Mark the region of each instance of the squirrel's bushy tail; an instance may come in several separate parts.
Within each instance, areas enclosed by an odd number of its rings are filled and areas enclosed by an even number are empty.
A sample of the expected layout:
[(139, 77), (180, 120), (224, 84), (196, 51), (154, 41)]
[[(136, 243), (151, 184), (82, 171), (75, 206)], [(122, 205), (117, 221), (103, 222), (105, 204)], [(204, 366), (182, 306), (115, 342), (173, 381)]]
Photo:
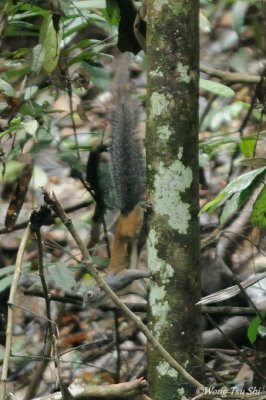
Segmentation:
[(112, 171), (114, 187), (116, 195), (117, 205), (122, 214), (126, 215), (133, 210), (139, 201), (143, 199), (145, 183), (144, 157), (141, 145), (140, 140), (137, 136), (137, 130), (141, 108), (138, 101), (130, 98), (129, 93), (122, 93), (120, 92), (116, 98), (116, 105), (112, 114), (111, 125), (111, 148), (110, 148), (112, 163)]

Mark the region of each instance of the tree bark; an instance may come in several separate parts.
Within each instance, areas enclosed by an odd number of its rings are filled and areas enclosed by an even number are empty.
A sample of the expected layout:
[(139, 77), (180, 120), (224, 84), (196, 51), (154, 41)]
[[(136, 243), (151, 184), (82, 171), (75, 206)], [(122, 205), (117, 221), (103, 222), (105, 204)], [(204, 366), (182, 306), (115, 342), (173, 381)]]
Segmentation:
[[(203, 378), (203, 371), (193, 356), (202, 357), (201, 330), (201, 317), (200, 308), (194, 304), (200, 299), (199, 227), (198, 220), (198, 88), (199, 62), (199, 44), (198, 21), (199, 5), (197, 0), (147, 0), (147, 22), (148, 26), (147, 47), (148, 72), (147, 137), (147, 173), (149, 196), (153, 209), (148, 240), (148, 266), (153, 275), (149, 291), (149, 308), (148, 313), (149, 327), (160, 342), (188, 372), (198, 379)], [(148, 353), (149, 361), (149, 378), (150, 396), (154, 399), (176, 399), (193, 394), (196, 390), (187, 382), (161, 358), (154, 348), (150, 348)]]

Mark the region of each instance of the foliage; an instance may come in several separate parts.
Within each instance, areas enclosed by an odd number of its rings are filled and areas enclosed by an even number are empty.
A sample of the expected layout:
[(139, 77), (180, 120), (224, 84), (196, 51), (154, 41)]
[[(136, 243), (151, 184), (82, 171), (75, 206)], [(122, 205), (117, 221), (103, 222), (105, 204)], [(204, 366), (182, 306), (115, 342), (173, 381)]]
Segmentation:
[[(104, 1), (81, 0), (79, 1), (59, 1), (56, 10), (51, 2), (29, 2), (19, 1), (15, 3), (9, 1), (5, 10), (7, 20), (3, 38), (6, 45), (0, 61), (1, 72), (0, 77), (0, 87), (1, 95), (0, 104), (1, 114), (6, 122), (1, 130), (0, 138), (5, 139), (11, 134), (14, 138), (13, 148), (2, 150), (5, 161), (11, 160), (22, 152), (25, 147), (33, 138), (35, 142), (30, 151), (34, 154), (50, 146), (57, 147), (59, 152), (73, 168), (82, 169), (77, 164), (77, 156), (66, 156), (71, 150), (62, 149), (61, 143), (57, 141), (55, 126), (56, 117), (51, 113), (51, 105), (65, 92), (71, 96), (80, 94), (80, 81), (85, 86), (94, 85), (101, 89), (106, 88), (109, 81), (109, 77), (102, 64), (102, 59), (110, 56), (109, 49), (113, 47), (115, 43), (108, 36), (116, 31), (115, 20), (110, 21), (106, 16)], [(106, 40), (91, 39), (86, 37), (86, 31), (89, 31), (91, 26), (95, 26), (105, 34)], [(91, 146), (88, 134), (86, 145), (87, 149)]]
[(262, 325), (264, 321), (266, 314), (266, 312), (265, 311), (261, 311), (259, 316), (255, 317), (251, 322), (248, 329), (248, 333), (247, 331), (248, 338), (251, 344), (254, 344), (256, 341), (258, 336), (265, 337), (265, 327)]
[[(109, 65), (115, 53), (119, 20), (120, 16), (116, 0), (100, 0), (16, 1), (8, 0), (4, 7), (0, 6), (0, 23), (2, 45), (0, 59), (0, 154), (2, 163), (0, 173), (1, 185), (11, 185), (20, 175), (25, 163), (21, 156), (28, 152), (33, 160), (48, 149), (54, 150), (71, 172), (72, 176), (84, 175), (87, 154), (94, 145), (102, 139), (104, 128), (95, 128), (77, 135), (77, 126), (82, 122), (87, 122), (90, 109), (94, 106), (91, 100), (95, 92), (100, 93), (109, 89), (111, 82)], [(202, 45), (202, 62), (217, 71), (213, 75), (203, 71), (199, 84), (200, 92), (200, 164), (206, 172), (210, 195), (201, 208), (200, 216), (207, 217), (208, 229), (213, 229), (211, 216), (205, 214), (215, 214), (220, 228), (229, 225), (250, 199), (254, 198), (249, 222), (257, 228), (266, 228), (266, 191), (265, 186), (266, 158), (262, 151), (265, 141), (265, 104), (258, 99), (252, 104), (255, 90), (254, 80), (247, 83), (243, 79), (258, 77), (260, 70), (258, 66), (265, 57), (262, 23), (259, 17), (262, 11), (260, 2), (221, 0), (215, 1), (201, 0), (200, 27), (204, 44), (213, 45), (207, 49)], [(48, 255), (44, 268), (48, 285), (70, 292), (80, 291), (74, 279), (74, 270), (69, 263), (56, 260)], [(0, 295), (10, 286), (15, 267), (10, 265), (0, 269)], [(31, 188), (37, 193), (41, 192), (39, 187), (48, 183), (48, 178), (40, 166), (35, 166)], [(250, 342), (255, 344), (258, 334), (264, 335), (263, 321), (257, 316), (250, 325), (248, 335)], [(100, 168), (105, 176), (107, 196), (106, 205), (113, 203), (108, 165), (103, 163)], [(81, 231), (91, 223), (92, 213), (90, 209), (76, 224)], [(35, 263), (24, 263), (22, 270), (29, 278), (37, 274)], [(69, 103), (68, 112), (55, 107), (56, 101), (66, 94)], [(214, 21), (220, 18), (221, 9), (224, 14), (223, 27), (225, 34), (216, 29)], [(105, 268), (108, 263), (107, 258), (95, 256), (92, 261)], [(63, 136), (59, 133), (66, 123), (71, 127), (71, 133)], [(236, 80), (230, 80), (225, 72), (235, 73)], [(139, 54), (134, 60), (145, 60), (145, 56)], [(91, 276), (85, 276), (87, 285), (91, 285)], [(80, 103), (74, 108), (75, 97), (80, 99)], [(38, 194), (33, 203), (29, 207), (35, 207), (38, 200)], [(3, 215), (7, 208), (1, 204), (0, 209)], [(145, 103), (145, 94), (139, 94), (139, 98)], [(56, 220), (55, 227), (62, 229)], [(77, 264), (78, 269), (83, 267)]]
[[(248, 172), (247, 170), (227, 184), (217, 195), (215, 198), (203, 206), (200, 213), (201, 215), (206, 212), (211, 213), (215, 212), (218, 208), (222, 208), (220, 215), (220, 223), (224, 224), (229, 222), (237, 211), (238, 213), (259, 186), (263, 184), (265, 172), (265, 159), (256, 157), (256, 152), (264, 142), (264, 132), (258, 126), (258, 132), (243, 136), (242, 132), (231, 132), (224, 130), (224, 125), (243, 115), (243, 111), (251, 109), (251, 114), (241, 129), (245, 129), (249, 122), (256, 123), (255, 118), (260, 124), (264, 118), (262, 110), (254, 109), (254, 105), (239, 101), (239, 98), (233, 98), (230, 105), (225, 101), (221, 108), (214, 107), (206, 116), (202, 124), (203, 128), (215, 131), (215, 136), (201, 142), (200, 145), (202, 160), (205, 154), (209, 160), (217, 156), (222, 149), (231, 156), (231, 153), (239, 156), (242, 152), (242, 159), (236, 159), (235, 165), (242, 165), (256, 170)], [(228, 5), (231, 9), (233, 20), (233, 29), (231, 33), (235, 40), (231, 43), (227, 42), (222, 44), (227, 51), (231, 51), (237, 40), (243, 38), (247, 33), (253, 35), (254, 39), (257, 43), (261, 43), (262, 32), (259, 27), (258, 21), (252, 17), (253, 10), (248, 1), (237, 1), (233, 2), (227, 1)], [(252, 214), (250, 220), (254, 225), (261, 227), (265, 226), (263, 210), (265, 203), (264, 189), (257, 191), (257, 200), (254, 201)], [(247, 55), (246, 49), (240, 47), (232, 57), (239, 63), (230, 65), (237, 71), (243, 71), (250, 61)], [(230, 92), (231, 88), (226, 87), (219, 92), (219, 86), (215, 87), (216, 82), (201, 80), (200, 87), (203, 89), (209, 90), (216, 95), (223, 95), (232, 96), (234, 92)], [(261, 4), (257, 3), (254, 9), (260, 12)], [(251, 24), (247, 23), (249, 13), (252, 13), (250, 18)], [(205, 8), (210, 12), (211, 8)], [(231, 180), (230, 175), (226, 179)]]
[(262, 167), (253, 171), (248, 172), (236, 178), (229, 183), (219, 194), (216, 198), (207, 204), (202, 208), (201, 212), (212, 212), (222, 205), (226, 203), (226, 207), (225, 207), (221, 216), (221, 223), (223, 223), (236, 211), (245, 204), (250, 196), (254, 189), (264, 176), (266, 172), (266, 167)]

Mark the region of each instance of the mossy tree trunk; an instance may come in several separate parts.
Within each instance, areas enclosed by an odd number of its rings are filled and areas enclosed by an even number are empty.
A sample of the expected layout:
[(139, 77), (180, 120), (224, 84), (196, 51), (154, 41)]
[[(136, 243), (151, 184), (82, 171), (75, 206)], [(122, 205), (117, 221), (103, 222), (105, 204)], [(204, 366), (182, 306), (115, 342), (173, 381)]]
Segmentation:
[[(149, 268), (154, 277), (151, 281), (149, 293), (149, 327), (162, 344), (195, 378), (200, 379), (203, 374), (202, 368), (192, 355), (201, 356), (201, 319), (200, 310), (195, 304), (200, 296), (198, 199), (198, 89), (199, 59), (199, 45), (198, 22), (199, 5), (197, 0), (147, 0), (147, 11), (148, 33), (147, 41), (148, 81), (147, 156), (149, 198), (153, 206), (153, 212), (148, 239), (148, 258)], [(149, 348), (149, 380), (150, 394), (153, 399), (176, 399), (193, 394), (195, 389), (164, 361), (160, 357), (154, 348)]]

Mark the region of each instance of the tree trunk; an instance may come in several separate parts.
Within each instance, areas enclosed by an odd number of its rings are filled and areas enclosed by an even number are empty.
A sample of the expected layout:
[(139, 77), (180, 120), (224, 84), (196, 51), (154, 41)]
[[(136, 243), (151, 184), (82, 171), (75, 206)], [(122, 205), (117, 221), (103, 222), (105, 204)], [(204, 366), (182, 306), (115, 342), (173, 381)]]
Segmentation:
[[(188, 372), (198, 379), (203, 377), (203, 369), (192, 355), (202, 358), (201, 333), (201, 316), (200, 309), (194, 305), (200, 297), (199, 228), (198, 217), (198, 109), (199, 38), (198, 25), (199, 4), (197, 0), (147, 0), (147, 9), (148, 34), (147, 41), (148, 75), (147, 159), (149, 197), (153, 207), (153, 216), (150, 223), (150, 230), (148, 238), (148, 260), (149, 268), (153, 275), (150, 286), (148, 319), (151, 330), (161, 343)], [(196, 390), (164, 361), (160, 357), (154, 348), (149, 348), (149, 380), (150, 394), (153, 399), (176, 399), (193, 394)]]

